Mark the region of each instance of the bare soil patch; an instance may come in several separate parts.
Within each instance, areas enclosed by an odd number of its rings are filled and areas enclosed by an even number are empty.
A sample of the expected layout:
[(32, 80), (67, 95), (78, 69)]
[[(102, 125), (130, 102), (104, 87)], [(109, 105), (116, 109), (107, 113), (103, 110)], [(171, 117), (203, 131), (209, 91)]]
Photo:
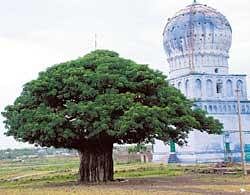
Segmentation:
[[(250, 177), (244, 178), (240, 176), (230, 177), (226, 176), (210, 175), (194, 175), (190, 174), (190, 175), (171, 177), (160, 177), (128, 179), (127, 180), (111, 182), (106, 184), (99, 185), (95, 185), (96, 188), (107, 189), (115, 189), (132, 190), (155, 191), (161, 192), (168, 191), (174, 191), (181, 194), (220, 194), (224, 195), (237, 194), (250, 194)], [(241, 189), (247, 190), (243, 193), (241, 193)]]

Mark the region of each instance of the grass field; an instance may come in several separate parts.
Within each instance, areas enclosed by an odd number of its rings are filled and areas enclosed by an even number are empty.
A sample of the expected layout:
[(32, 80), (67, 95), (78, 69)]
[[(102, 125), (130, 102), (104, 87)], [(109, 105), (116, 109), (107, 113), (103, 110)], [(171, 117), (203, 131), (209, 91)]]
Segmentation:
[(207, 166), (201, 166), (197, 167), (189, 166), (171, 166), (160, 164), (115, 164), (115, 178), (125, 179), (98, 185), (81, 185), (77, 182), (78, 176), (78, 170), (79, 160), (75, 157), (61, 157), (59, 158), (51, 158), (33, 159), (22, 162), (4, 161), (0, 161), (0, 195), (69, 195), (73, 194), (78, 195), (97, 195), (108, 194), (113, 195), (117, 194), (126, 195), (137, 195), (172, 194), (170, 195), (181, 194), (239, 194), (241, 188), (245, 188), (246, 192), (250, 192), (250, 177), (243, 177), (237, 174), (230, 176), (210, 174), (198, 174), (196, 169), (207, 169)]

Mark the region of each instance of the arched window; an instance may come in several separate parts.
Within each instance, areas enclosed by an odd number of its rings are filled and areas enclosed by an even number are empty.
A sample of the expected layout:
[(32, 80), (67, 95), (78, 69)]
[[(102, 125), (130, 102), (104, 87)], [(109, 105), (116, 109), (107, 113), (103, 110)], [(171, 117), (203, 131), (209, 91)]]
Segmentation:
[(218, 94), (222, 94), (223, 86), (223, 84), (221, 80), (218, 80), (216, 84), (216, 93)]
[(247, 114), (248, 113), (250, 112), (250, 108), (249, 105), (246, 105)]
[(242, 105), (241, 109), (244, 114), (246, 112), (245, 105)]
[(223, 112), (226, 113), (227, 112), (227, 108), (225, 104), (223, 107)]
[(195, 84), (195, 96), (196, 98), (200, 98), (202, 93), (201, 92), (202, 88), (201, 84), (201, 80), (200, 79), (196, 79)]
[(212, 105), (209, 105), (209, 109), (208, 109), (210, 113), (214, 110), (213, 109)]
[(240, 97), (241, 96), (243, 96), (243, 82), (240, 80), (238, 80), (237, 83), (237, 90), (239, 90)]
[(179, 82), (178, 85), (178, 89), (181, 90), (181, 82)]
[(185, 85), (185, 93), (188, 98), (189, 95), (189, 80), (186, 80)]
[(231, 80), (227, 80), (226, 85), (227, 95), (228, 97), (232, 97), (233, 95), (233, 88), (232, 81)]
[(212, 97), (213, 95), (213, 84), (211, 80), (210, 79), (206, 81), (206, 92), (208, 97)]
[(219, 112), (222, 112), (222, 107), (223, 106), (219, 105)]
[(217, 113), (217, 107), (218, 106), (214, 105), (214, 112)]
[(237, 110), (236, 109), (236, 105), (233, 105), (233, 111), (236, 112)]

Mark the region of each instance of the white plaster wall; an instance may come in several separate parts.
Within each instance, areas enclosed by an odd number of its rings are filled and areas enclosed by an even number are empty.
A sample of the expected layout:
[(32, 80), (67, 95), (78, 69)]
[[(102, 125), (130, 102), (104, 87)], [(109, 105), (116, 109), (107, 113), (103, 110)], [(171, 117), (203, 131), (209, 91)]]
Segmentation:
[[(214, 118), (219, 119), (222, 124), (223, 122), (224, 128), (225, 130), (230, 131), (239, 131), (238, 115), (236, 114), (219, 114), (215, 115), (212, 115)], [(242, 129), (245, 131), (250, 131), (250, 114), (241, 114), (242, 125)], [(250, 143), (250, 140), (249, 141)]]
[[(178, 155), (179, 160), (183, 162), (207, 162), (222, 161), (224, 157), (224, 146), (223, 135), (210, 135), (206, 133), (195, 130), (189, 134), (188, 143), (187, 145), (181, 147), (176, 145), (176, 151)], [(239, 142), (239, 129), (238, 116), (235, 112), (235, 114), (209, 114), (223, 123), (224, 127), (224, 131), (229, 131), (230, 133), (229, 140), (230, 138), (230, 146), (232, 151), (238, 151), (240, 143)], [(170, 149), (169, 145), (164, 144), (162, 141), (156, 140), (154, 147), (154, 161), (163, 162), (167, 162), (168, 157)], [(250, 114), (242, 114), (241, 116), (242, 122), (242, 126), (244, 134), (243, 140), (245, 144), (250, 144), (250, 134), (245, 131), (250, 131)]]

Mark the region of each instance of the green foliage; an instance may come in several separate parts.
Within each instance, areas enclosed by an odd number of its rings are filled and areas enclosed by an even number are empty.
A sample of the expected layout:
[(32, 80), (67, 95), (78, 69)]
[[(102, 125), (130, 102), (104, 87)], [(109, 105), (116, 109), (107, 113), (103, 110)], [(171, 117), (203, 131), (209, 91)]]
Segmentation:
[(189, 132), (195, 128), (210, 133), (221, 133), (222, 126), (218, 121), (206, 116), (204, 112), (200, 110), (192, 110), (192, 103), (181, 94), (180, 91), (170, 86), (165, 77), (161, 72), (152, 70), (146, 65), (137, 64), (130, 60), (120, 58), (118, 54), (114, 52), (105, 50), (97, 50), (78, 59), (53, 66), (40, 73), (37, 79), (26, 83), (21, 94), (12, 105), (7, 106), (2, 114), (6, 118), (5, 122), (7, 130), (6, 135), (13, 136), (16, 140), (42, 146), (49, 146), (79, 149), (84, 147), (90, 143), (146, 143), (151, 141), (155, 138), (167, 141), (171, 139), (180, 145), (184, 144)]
[(143, 152), (146, 152), (147, 148), (148, 147), (144, 144), (136, 144), (138, 145), (128, 147), (128, 151), (129, 155), (131, 153)]
[(30, 148), (14, 149), (10, 149), (0, 150), (0, 160), (5, 159), (15, 159), (17, 160), (30, 158), (34, 158), (51, 155), (72, 155), (72, 156), (77, 155), (77, 151), (76, 150), (62, 149), (64, 148), (56, 149), (52, 147), (50, 148)]

